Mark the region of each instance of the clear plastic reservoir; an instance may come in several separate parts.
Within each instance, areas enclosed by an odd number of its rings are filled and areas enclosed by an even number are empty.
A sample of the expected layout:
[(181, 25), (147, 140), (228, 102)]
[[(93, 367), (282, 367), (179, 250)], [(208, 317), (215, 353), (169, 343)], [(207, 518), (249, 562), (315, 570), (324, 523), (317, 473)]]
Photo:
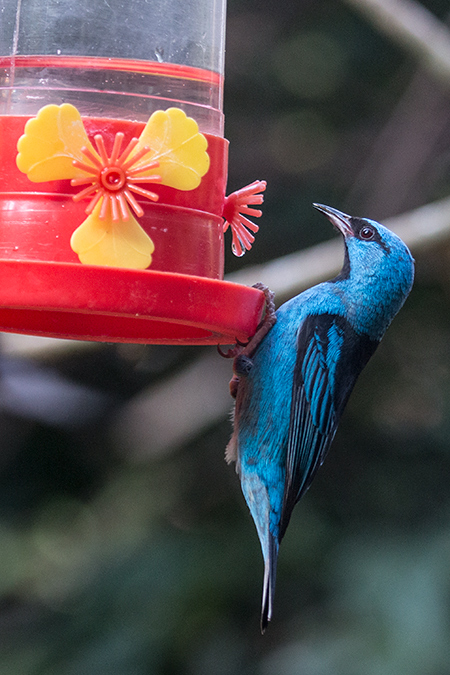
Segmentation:
[(75, 0), (0, 0), (0, 115), (33, 115), (45, 104), (73, 103), (83, 115), (146, 121), (154, 110), (176, 105), (195, 118), (202, 132), (223, 135), (222, 95), (223, 86), (225, 14), (225, 0)]

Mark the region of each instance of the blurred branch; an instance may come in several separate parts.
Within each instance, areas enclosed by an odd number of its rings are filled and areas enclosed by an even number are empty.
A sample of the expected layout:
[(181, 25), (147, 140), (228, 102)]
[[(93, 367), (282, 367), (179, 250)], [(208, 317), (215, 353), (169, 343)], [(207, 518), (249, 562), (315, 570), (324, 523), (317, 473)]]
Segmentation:
[[(118, 417), (112, 434), (120, 451), (140, 459), (163, 455), (181, 446), (218, 421), (223, 420), (232, 407), (232, 400), (228, 393), (227, 381), (232, 375), (232, 363), (209, 351), (182, 372), (143, 392), (126, 406)], [(280, 258), (263, 265), (254, 266), (229, 276), (228, 280), (249, 285), (261, 280), (276, 293), (277, 301), (293, 296), (313, 284), (335, 275), (341, 268), (343, 256), (343, 244), (340, 238)], [(450, 235), (450, 197), (386, 221), (385, 224), (397, 233), (416, 252), (448, 239)], [(221, 448), (211, 449), (220, 452)]]
[[(341, 236), (337, 238), (298, 252), (287, 255), (262, 265), (247, 267), (243, 270), (227, 276), (228, 281), (249, 285), (261, 280), (275, 292), (278, 303), (292, 297), (311, 285), (332, 277), (340, 270), (342, 264), (343, 250)], [(450, 237), (450, 198), (445, 198), (401, 215), (387, 219), (383, 223), (399, 235), (415, 253)]]
[(203, 352), (202, 356), (183, 370), (142, 392), (131, 400), (129, 404), (122, 407), (116, 418), (111, 435), (116, 448), (125, 455), (144, 460), (163, 456), (172, 450), (183, 446), (197, 437), (202, 430), (223, 419), (232, 406), (227, 383), (231, 376), (232, 361), (221, 358), (214, 348)]
[(450, 83), (450, 32), (444, 24), (419, 3), (414, 0), (344, 0), (369, 19), (373, 25), (416, 56), (431, 73), (448, 87)]
[(92, 350), (101, 347), (100, 343), (46, 337), (8, 333), (0, 334), (0, 338), (1, 352), (5, 355), (40, 359), (48, 356), (67, 355), (71, 352), (78, 352), (82, 350)]
[(430, 201), (430, 193), (437, 194), (448, 173), (444, 165), (450, 126), (450, 111), (448, 91), (436, 84), (436, 80), (423, 67), (418, 67), (386, 120), (378, 129), (367, 152), (363, 154), (346, 196), (345, 204), (359, 204), (359, 213), (370, 213), (373, 218), (381, 222), (391, 214), (399, 214)]

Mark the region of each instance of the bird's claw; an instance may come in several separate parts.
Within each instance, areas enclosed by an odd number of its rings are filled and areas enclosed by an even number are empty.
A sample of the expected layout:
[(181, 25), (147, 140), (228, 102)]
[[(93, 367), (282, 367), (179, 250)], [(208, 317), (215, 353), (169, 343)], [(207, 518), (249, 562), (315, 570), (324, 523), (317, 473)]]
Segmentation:
[(276, 322), (276, 318), (274, 297), (274, 293), (265, 285), (261, 281), (253, 285), (253, 287), (263, 291), (265, 296), (265, 313), (262, 320), (258, 326), (254, 335), (247, 344), (242, 352), (247, 356), (251, 357), (251, 356), (259, 345), (265, 336)]
[(242, 353), (243, 349), (248, 345), (250, 340), (246, 342), (242, 342), (236, 337), (236, 343), (234, 347), (227, 350), (226, 352), (221, 349), (220, 345), (217, 345), (218, 352), (222, 357), (227, 358), (234, 358)]
[(218, 344), (217, 349), (220, 355), (225, 358), (235, 358), (243, 353), (248, 356), (252, 354), (261, 341), (276, 321), (274, 297), (274, 293), (266, 286), (263, 283), (259, 282), (252, 287), (264, 291), (265, 299), (265, 313), (263, 318), (258, 325), (254, 335), (246, 342), (241, 342), (237, 337), (235, 346), (224, 352)]
[(236, 339), (235, 347), (228, 349), (225, 353), (218, 344), (217, 348), (220, 355), (225, 358), (233, 358), (234, 362), (233, 366), (234, 374), (230, 382), (230, 392), (232, 397), (236, 398), (240, 377), (243, 373), (240, 372), (238, 359), (243, 356), (247, 358), (250, 364), (251, 357), (262, 340), (276, 322), (274, 294), (269, 288), (259, 281), (253, 287), (264, 292), (265, 298), (265, 312), (264, 317), (258, 326), (253, 336), (245, 343)]

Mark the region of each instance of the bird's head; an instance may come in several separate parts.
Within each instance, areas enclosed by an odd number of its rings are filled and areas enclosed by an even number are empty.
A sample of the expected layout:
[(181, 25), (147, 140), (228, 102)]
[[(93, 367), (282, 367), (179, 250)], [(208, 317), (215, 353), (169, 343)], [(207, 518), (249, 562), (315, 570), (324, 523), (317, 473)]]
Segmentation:
[(356, 292), (357, 288), (362, 295), (366, 289), (367, 299), (388, 315), (395, 315), (410, 292), (414, 277), (414, 260), (408, 248), (400, 238), (386, 227), (370, 219), (350, 216), (331, 207), (320, 204), (314, 204), (315, 208), (324, 213), (343, 236), (345, 243), (345, 259), (343, 268), (336, 281), (347, 279)]

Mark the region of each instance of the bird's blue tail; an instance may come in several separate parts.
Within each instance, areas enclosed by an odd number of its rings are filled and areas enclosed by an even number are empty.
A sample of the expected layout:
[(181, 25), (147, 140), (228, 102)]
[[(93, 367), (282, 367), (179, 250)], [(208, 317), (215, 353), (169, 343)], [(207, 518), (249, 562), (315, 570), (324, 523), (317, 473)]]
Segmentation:
[(277, 564), (279, 545), (278, 539), (269, 532), (268, 537), (268, 551), (264, 558), (265, 564), (263, 587), (262, 607), (260, 627), (263, 634), (272, 616), (275, 588)]

